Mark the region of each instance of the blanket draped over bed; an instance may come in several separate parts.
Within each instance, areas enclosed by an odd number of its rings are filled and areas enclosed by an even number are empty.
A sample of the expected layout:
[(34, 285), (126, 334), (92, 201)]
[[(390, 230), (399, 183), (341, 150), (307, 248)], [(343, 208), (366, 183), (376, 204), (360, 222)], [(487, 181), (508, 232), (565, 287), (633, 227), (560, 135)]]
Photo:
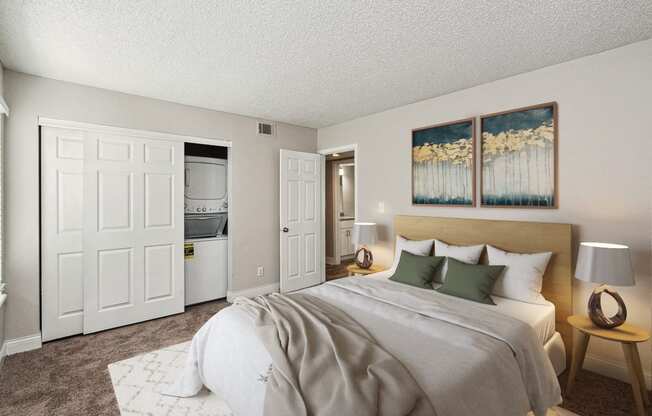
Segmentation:
[[(469, 302), (462, 303), (456, 298), (447, 295), (433, 296), (421, 291), (407, 291), (397, 290), (397, 286), (390, 282), (379, 281), (372, 285), (361, 279), (352, 279), (346, 281), (332, 282), (333, 285), (378, 301), (414, 312), (419, 315), (443, 321), (504, 342), (511, 350), (520, 370), (520, 377), (530, 401), (531, 409), (537, 416), (546, 414), (549, 407), (561, 403), (561, 390), (552, 365), (538, 341), (532, 328), (524, 322), (484, 309), (470, 307)], [(504, 391), (504, 397), (509, 398), (509, 391)], [(450, 359), (464, 360), (461, 356)]]
[(268, 383), (265, 401), (265, 415), (346, 415), (427, 416), (435, 413), (426, 395), (402, 364), (378, 345), (374, 339), (355, 321), (335, 307), (313, 296), (298, 293), (290, 295), (274, 294), (254, 299), (236, 298), (235, 305), (252, 309), (258, 319), (256, 331), (273, 359), (273, 370)]
[[(318, 414), (317, 409), (325, 409), (322, 414), (342, 415), (353, 414), (345, 410), (354, 405), (356, 415), (405, 415), (472, 416), (479, 415), (523, 416), (531, 410), (538, 416), (544, 416), (548, 408), (561, 403), (560, 388), (553, 368), (532, 328), (524, 322), (462, 299), (389, 281), (360, 277), (353, 277), (326, 283), (289, 296), (273, 295), (253, 300), (238, 299), (233, 306), (222, 310), (202, 327), (194, 337), (186, 367), (171, 394), (183, 397), (197, 393), (203, 385), (222, 394), (237, 414), (249, 416)], [(267, 377), (261, 375), (267, 372), (270, 376), (266, 382), (254, 382)]]

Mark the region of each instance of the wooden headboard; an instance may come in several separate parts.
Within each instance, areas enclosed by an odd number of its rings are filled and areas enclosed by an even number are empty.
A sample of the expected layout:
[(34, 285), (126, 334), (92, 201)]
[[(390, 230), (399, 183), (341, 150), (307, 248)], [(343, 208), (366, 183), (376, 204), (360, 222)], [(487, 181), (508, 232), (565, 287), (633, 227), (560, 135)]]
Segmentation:
[[(408, 239), (419, 240), (435, 238), (450, 244), (461, 245), (489, 244), (507, 251), (529, 253), (551, 251), (553, 254), (544, 275), (542, 292), (545, 298), (556, 305), (556, 329), (561, 335), (565, 344), (568, 364), (573, 342), (572, 330), (566, 319), (572, 312), (572, 281), (571, 264), (572, 260), (571, 225), (566, 224), (492, 220), (428, 217), (397, 215), (394, 221), (394, 232)], [(486, 249), (480, 262), (486, 262)]]

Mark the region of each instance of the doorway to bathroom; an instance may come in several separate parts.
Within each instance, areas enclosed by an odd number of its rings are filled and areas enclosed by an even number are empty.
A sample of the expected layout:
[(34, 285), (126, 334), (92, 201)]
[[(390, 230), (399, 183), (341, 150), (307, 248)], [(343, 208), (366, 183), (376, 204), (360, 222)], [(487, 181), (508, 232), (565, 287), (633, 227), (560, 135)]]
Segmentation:
[(354, 262), (355, 246), (353, 239), (353, 226), (356, 219), (357, 210), (356, 167), (356, 153), (355, 144), (335, 149), (329, 149), (319, 152), (325, 155), (325, 262), (326, 280), (331, 280), (347, 276), (348, 272), (347, 267)]

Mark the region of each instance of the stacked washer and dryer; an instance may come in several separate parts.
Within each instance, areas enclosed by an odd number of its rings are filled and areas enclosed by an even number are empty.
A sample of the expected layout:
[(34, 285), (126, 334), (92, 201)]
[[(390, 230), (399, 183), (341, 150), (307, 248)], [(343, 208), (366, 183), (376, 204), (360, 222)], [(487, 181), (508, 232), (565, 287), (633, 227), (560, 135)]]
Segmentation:
[(185, 215), (185, 304), (189, 305), (226, 297), (228, 277), (228, 208), (227, 159), (198, 156), (185, 156), (185, 193), (184, 209)]

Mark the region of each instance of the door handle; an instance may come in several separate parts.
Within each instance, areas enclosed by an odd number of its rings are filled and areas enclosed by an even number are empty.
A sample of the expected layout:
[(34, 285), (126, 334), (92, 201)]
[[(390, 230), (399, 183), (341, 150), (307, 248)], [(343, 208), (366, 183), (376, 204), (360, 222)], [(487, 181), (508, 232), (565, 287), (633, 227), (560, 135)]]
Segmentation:
[(282, 230), (284, 233), (288, 233), (289, 231), (288, 227), (283, 227)]

